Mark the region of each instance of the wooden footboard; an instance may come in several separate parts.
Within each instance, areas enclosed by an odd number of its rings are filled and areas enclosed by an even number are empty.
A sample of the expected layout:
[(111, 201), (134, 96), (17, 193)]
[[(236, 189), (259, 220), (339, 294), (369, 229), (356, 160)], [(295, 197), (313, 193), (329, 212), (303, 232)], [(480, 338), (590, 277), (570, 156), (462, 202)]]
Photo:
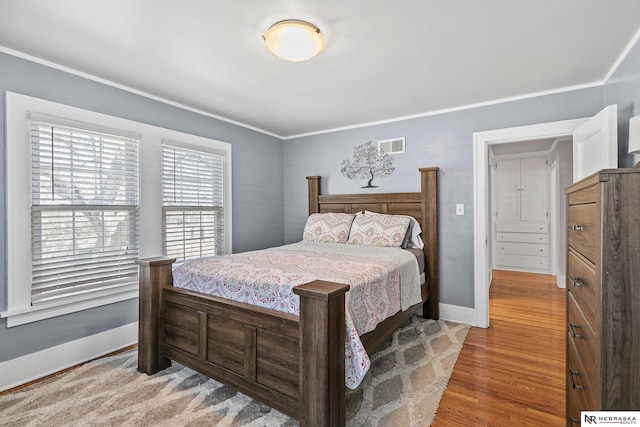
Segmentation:
[(152, 374), (168, 366), (171, 359), (226, 384), (299, 420), (302, 426), (331, 425), (344, 425), (345, 409), (345, 389), (344, 385), (345, 365), (345, 294), (350, 286), (322, 281), (316, 281), (293, 288), (300, 297), (300, 317), (177, 288), (171, 287), (171, 265), (175, 259), (138, 260), (140, 271), (139, 371)]

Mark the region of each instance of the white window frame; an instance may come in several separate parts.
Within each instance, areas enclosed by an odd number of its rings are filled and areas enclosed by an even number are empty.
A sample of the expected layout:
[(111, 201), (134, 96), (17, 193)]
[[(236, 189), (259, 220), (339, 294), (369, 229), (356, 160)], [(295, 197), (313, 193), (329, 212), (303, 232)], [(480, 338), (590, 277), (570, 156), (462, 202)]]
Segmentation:
[[(163, 140), (163, 146), (169, 146), (203, 154), (205, 153), (216, 156), (221, 156), (224, 163), (224, 153), (212, 148), (207, 148), (190, 145), (181, 141)], [(163, 195), (162, 217), (164, 222), (167, 212), (175, 211), (180, 211), (184, 212), (190, 210), (185, 206), (171, 204), (165, 205), (164, 202), (164, 193)], [(220, 208), (213, 206), (208, 206), (203, 204), (198, 206), (201, 210), (212, 212)], [(163, 252), (168, 256), (177, 256), (175, 255), (169, 255), (165, 249), (166, 230), (163, 225)], [(201, 256), (212, 256), (219, 255), (219, 253), (209, 253), (205, 254), (201, 254)], [(223, 219), (226, 212), (225, 200), (223, 198)], [(190, 259), (186, 259), (178, 257), (178, 262), (180, 262)], [(226, 240), (222, 245), (223, 253)], [(161, 164), (164, 168), (164, 157)], [(164, 176), (162, 185), (164, 190)], [(195, 208), (195, 206), (191, 206), (191, 208)], [(226, 233), (226, 228), (223, 233)]]
[(232, 253), (232, 221), (231, 144), (65, 105), (6, 91), (5, 96), (6, 117), (7, 249), (7, 306), (5, 311), (0, 312), (0, 317), (7, 318), (7, 328), (138, 297), (138, 286), (113, 290), (105, 290), (86, 295), (66, 298), (35, 306), (31, 306), (31, 241), (29, 237), (31, 232), (30, 143), (28, 128), (29, 113), (38, 113), (61, 118), (140, 135), (139, 166), (139, 202), (140, 258), (162, 256), (162, 195), (161, 156), (163, 139), (179, 141), (206, 149), (213, 149), (225, 153), (224, 168), (225, 190), (225, 253)]
[[(108, 288), (125, 287), (134, 288), (137, 281), (138, 268), (135, 263), (139, 256), (139, 156), (140, 134), (131, 135), (118, 129), (93, 128), (85, 123), (65, 122), (59, 118), (30, 113), (29, 124), (31, 135), (31, 217), (32, 305), (85, 293), (94, 293)], [(50, 221), (55, 221), (60, 231), (66, 230), (74, 236), (66, 245), (53, 245), (49, 239), (55, 231), (49, 228)], [(118, 234), (118, 248), (110, 242), (111, 220), (117, 220), (119, 228), (126, 219), (126, 237)], [(101, 227), (91, 228), (95, 235), (85, 232), (87, 210), (100, 215)], [(123, 179), (116, 193), (99, 191), (114, 183), (109, 179), (112, 172)], [(124, 163), (113, 162), (112, 154), (119, 152), (123, 157)], [(94, 239), (91, 249), (83, 247), (87, 239)], [(74, 260), (73, 269), (66, 271), (71, 256)], [(61, 234), (59, 238), (68, 239), (71, 235)], [(85, 164), (95, 162), (87, 171)], [(116, 198), (103, 198), (108, 193)], [(74, 232), (78, 225), (80, 234)]]

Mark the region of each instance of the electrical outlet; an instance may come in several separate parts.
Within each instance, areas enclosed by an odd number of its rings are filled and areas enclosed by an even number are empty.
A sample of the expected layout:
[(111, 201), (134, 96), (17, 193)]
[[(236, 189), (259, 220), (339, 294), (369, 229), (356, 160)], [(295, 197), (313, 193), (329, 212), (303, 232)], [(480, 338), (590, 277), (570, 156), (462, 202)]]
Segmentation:
[(456, 204), (456, 215), (464, 215), (464, 204)]

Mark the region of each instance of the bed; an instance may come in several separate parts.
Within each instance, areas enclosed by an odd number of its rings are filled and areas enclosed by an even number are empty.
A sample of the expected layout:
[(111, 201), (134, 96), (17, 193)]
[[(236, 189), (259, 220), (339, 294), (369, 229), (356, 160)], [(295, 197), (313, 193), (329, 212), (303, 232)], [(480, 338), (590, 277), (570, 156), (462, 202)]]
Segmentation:
[[(139, 259), (140, 273), (138, 370), (150, 375), (168, 367), (173, 360), (230, 386), (300, 421), (300, 426), (345, 425), (345, 348), (346, 331), (345, 297), (350, 285), (317, 280), (294, 287), (293, 291), (299, 298), (299, 316), (180, 288), (173, 286), (172, 264), (176, 261), (170, 258)], [(368, 211), (392, 215), (410, 215), (421, 225), (425, 262), (425, 280), (420, 289), (420, 302), (384, 320), (372, 331), (359, 337), (368, 354), (374, 352), (412, 315), (422, 308), (424, 317), (439, 319), (438, 224), (438, 167), (420, 169), (421, 192), (404, 193), (372, 193), (341, 195), (321, 195), (321, 178), (317, 176), (308, 177), (309, 213), (352, 213)]]

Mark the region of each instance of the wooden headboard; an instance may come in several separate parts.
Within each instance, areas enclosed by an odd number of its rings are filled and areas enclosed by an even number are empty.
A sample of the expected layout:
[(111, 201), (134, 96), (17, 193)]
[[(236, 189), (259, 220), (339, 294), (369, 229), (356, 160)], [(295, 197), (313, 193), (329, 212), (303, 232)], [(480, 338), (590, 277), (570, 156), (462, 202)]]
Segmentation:
[(393, 215), (411, 215), (420, 223), (422, 230), (422, 239), (425, 245), (424, 250), (426, 262), (426, 274), (430, 289), (430, 296), (425, 307), (425, 317), (439, 319), (439, 255), (438, 222), (438, 167), (419, 168), (421, 179), (421, 192), (377, 193), (326, 195), (321, 194), (321, 176), (308, 176), (309, 214), (333, 212), (354, 213), (364, 210)]

